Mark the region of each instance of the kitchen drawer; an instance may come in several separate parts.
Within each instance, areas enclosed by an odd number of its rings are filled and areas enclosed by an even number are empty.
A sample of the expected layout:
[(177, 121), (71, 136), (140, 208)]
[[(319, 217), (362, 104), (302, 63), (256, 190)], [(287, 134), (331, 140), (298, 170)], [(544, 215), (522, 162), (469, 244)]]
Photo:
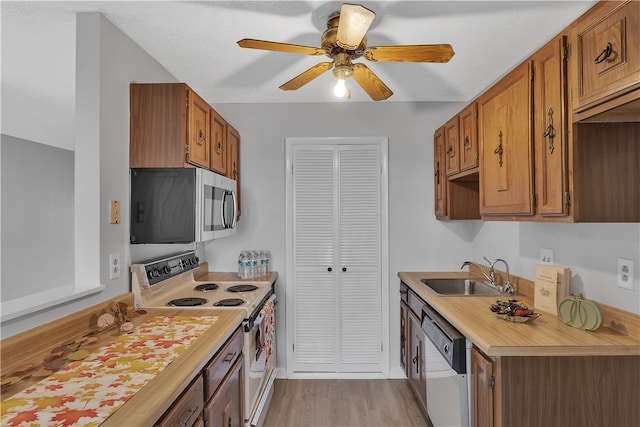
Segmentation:
[(167, 411), (159, 422), (154, 425), (157, 427), (190, 426), (196, 425), (200, 418), (204, 405), (203, 395), (204, 391), (204, 383), (201, 375), (198, 375), (194, 381), (174, 403), (168, 411)]
[(577, 44), (578, 54), (578, 72), (579, 86), (577, 112), (638, 87), (640, 77), (640, 2), (631, 1), (629, 2), (602, 2), (595, 6), (586, 14), (578, 20)]
[(243, 348), (243, 342), (244, 338), (241, 326), (217, 353), (211, 362), (206, 366), (204, 371), (205, 391), (205, 402), (211, 398), (218, 388), (231, 368), (236, 359), (242, 354)]
[(422, 308), (425, 303), (422, 299), (415, 294), (410, 288), (408, 291), (408, 304), (411, 310), (416, 315), (418, 319), (422, 319)]

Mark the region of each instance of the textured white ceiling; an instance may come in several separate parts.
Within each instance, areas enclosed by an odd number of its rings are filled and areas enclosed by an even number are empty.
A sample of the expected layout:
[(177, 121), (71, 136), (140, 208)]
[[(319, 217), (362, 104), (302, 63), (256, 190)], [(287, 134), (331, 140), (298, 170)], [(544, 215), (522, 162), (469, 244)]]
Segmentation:
[[(339, 9), (342, 2), (292, 1), (158, 1), (12, 2), (3, 1), (0, 5), (2, 17), (2, 85), (3, 129), (11, 126), (12, 116), (4, 111), (10, 104), (15, 115), (37, 102), (58, 116), (41, 119), (44, 126), (49, 120), (63, 126), (74, 123), (75, 13), (79, 11), (99, 11), (159, 62), (179, 80), (187, 83), (210, 103), (343, 102), (331, 94), (335, 81), (329, 71), (297, 91), (281, 91), (277, 87), (325, 58), (239, 48), (235, 42), (243, 37), (314, 46), (318, 46), (329, 14)], [(369, 46), (381, 45), (450, 43), (456, 52), (447, 64), (391, 63), (369, 62), (361, 58), (395, 93), (386, 102), (409, 101), (467, 102), (516, 65), (595, 3), (595, 1), (357, 1), (376, 12), (376, 18), (367, 35)], [(372, 102), (360, 88), (352, 84), (352, 102)]]

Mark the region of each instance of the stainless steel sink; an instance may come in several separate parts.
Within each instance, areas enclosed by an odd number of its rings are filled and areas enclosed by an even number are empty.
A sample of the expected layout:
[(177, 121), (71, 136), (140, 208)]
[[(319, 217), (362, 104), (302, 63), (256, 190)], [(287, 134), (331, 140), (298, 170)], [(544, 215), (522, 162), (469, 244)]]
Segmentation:
[(487, 282), (476, 279), (451, 278), (449, 279), (421, 279), (421, 282), (425, 284), (428, 289), (439, 295), (454, 296), (488, 296), (501, 295), (501, 293), (496, 289), (490, 286)]

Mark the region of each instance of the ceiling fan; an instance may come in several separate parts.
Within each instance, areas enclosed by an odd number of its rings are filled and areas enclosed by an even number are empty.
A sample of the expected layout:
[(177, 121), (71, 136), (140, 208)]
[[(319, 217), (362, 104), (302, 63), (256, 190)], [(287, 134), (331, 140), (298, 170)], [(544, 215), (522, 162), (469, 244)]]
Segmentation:
[(337, 96), (344, 96), (347, 92), (345, 80), (351, 76), (374, 101), (384, 100), (390, 97), (393, 93), (378, 76), (363, 63), (354, 63), (353, 60), (363, 56), (369, 61), (390, 62), (430, 62), (447, 63), (454, 54), (453, 48), (448, 44), (377, 46), (367, 47), (365, 35), (375, 17), (374, 12), (360, 5), (343, 4), (340, 10), (331, 14), (328, 19), (327, 29), (322, 36), (321, 47), (314, 47), (252, 39), (243, 39), (237, 42), (240, 47), (318, 56), (325, 55), (333, 60), (330, 62), (322, 62), (312, 67), (280, 86), (281, 90), (296, 90), (333, 68), (333, 75), (339, 80), (333, 93)]

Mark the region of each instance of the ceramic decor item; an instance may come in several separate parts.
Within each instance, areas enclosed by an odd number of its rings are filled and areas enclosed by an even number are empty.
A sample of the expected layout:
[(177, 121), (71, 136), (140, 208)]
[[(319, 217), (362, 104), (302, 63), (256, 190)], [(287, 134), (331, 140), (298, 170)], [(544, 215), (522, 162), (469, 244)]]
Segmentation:
[(558, 307), (559, 316), (568, 325), (581, 329), (592, 331), (597, 330), (602, 324), (604, 317), (600, 306), (594, 301), (583, 298), (582, 294), (574, 294), (561, 301)]

